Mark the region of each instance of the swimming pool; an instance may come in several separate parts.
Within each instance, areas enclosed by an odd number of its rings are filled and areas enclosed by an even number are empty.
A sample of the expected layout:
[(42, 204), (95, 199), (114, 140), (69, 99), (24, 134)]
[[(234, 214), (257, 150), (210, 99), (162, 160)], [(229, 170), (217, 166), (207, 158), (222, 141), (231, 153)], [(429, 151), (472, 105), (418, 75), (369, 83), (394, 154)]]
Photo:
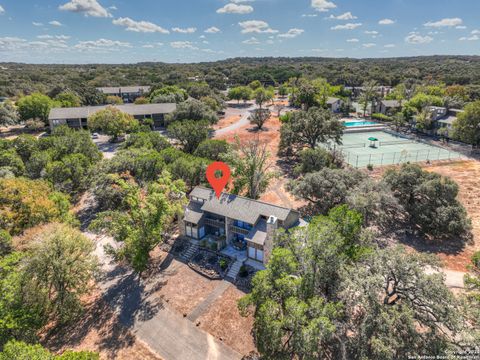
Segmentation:
[(347, 127), (355, 127), (373, 125), (377, 125), (378, 123), (371, 121), (345, 121), (344, 124)]

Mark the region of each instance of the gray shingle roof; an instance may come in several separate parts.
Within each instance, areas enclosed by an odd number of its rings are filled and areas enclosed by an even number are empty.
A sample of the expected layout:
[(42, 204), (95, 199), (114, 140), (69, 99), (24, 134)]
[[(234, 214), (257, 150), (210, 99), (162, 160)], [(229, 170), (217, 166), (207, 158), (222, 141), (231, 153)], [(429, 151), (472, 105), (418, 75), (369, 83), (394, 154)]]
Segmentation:
[(382, 104), (386, 107), (389, 108), (393, 108), (400, 107), (400, 101), (396, 100), (382, 100)]
[[(163, 103), (161, 104), (148, 104), (136, 105), (132, 104), (118, 105), (110, 105), (120, 110), (133, 116), (156, 114), (167, 114), (176, 110), (176, 103)], [(86, 118), (98, 111), (105, 109), (107, 105), (103, 106), (92, 106), (68, 108), (52, 108), (49, 115), (49, 120), (73, 119)]]
[(184, 221), (195, 224), (198, 224), (201, 219), (203, 215), (203, 213), (201, 210), (201, 204), (196, 203), (191, 201), (185, 211), (184, 217)]
[(327, 100), (327, 104), (330, 105), (334, 104), (335, 103), (340, 100), (339, 98), (331, 97), (330, 96)]
[(290, 209), (230, 194), (222, 193), (220, 199), (217, 199), (213, 190), (202, 187), (196, 187), (189, 195), (206, 200), (200, 210), (242, 221), (251, 224), (256, 224), (256, 223), (260, 216), (268, 217), (273, 215), (281, 221), (285, 221), (290, 213), (295, 210)]
[(125, 93), (149, 92), (150, 90), (150, 86), (126, 86), (122, 87), (100, 87), (96, 89), (105, 94), (119, 94), (120, 92)]
[(265, 220), (260, 220), (257, 224), (249, 233), (244, 239), (248, 241), (259, 245), (264, 245), (265, 243), (267, 232), (266, 234), (267, 229), (267, 225)]

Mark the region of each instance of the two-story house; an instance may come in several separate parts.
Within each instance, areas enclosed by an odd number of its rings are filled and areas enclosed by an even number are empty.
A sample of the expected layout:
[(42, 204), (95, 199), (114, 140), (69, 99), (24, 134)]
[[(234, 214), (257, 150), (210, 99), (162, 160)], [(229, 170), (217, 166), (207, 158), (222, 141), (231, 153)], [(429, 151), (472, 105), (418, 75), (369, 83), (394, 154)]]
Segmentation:
[(276, 230), (281, 228), (288, 229), (297, 226), (302, 222), (298, 211), (250, 199), (240, 196), (224, 193), (218, 199), (213, 190), (198, 186), (189, 195), (190, 202), (186, 208), (185, 213), (180, 225), (180, 230), (183, 235), (197, 240), (206, 239), (217, 242), (217, 248), (221, 249), (227, 246), (234, 246), (246, 251), (248, 258), (264, 263), (268, 262), (273, 246), (273, 237)]

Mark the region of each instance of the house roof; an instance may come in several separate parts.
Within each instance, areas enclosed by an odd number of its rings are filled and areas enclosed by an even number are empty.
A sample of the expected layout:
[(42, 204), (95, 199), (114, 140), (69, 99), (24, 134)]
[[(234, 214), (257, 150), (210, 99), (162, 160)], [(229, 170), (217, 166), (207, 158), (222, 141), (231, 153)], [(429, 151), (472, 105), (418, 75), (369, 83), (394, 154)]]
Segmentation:
[(190, 202), (188, 206), (185, 210), (184, 219), (184, 221), (195, 224), (199, 223), (203, 215), (203, 213), (201, 210), (201, 204), (193, 202)]
[(264, 245), (266, 239), (267, 233), (267, 226), (266, 221), (262, 219), (257, 224), (249, 233), (244, 239), (248, 241), (259, 245)]
[(294, 210), (254, 200), (239, 196), (226, 193), (222, 193), (218, 200), (213, 190), (199, 186), (194, 188), (190, 195), (205, 200), (204, 204), (202, 206), (200, 210), (242, 221), (251, 224), (256, 224), (259, 218), (262, 216), (268, 217), (273, 215), (281, 221), (285, 221), (291, 212), (297, 212)]
[(331, 105), (339, 101), (341, 99), (333, 97), (329, 97), (327, 100), (327, 104), (330, 105)]
[(96, 89), (105, 94), (111, 94), (128, 93), (149, 92), (150, 90), (150, 86), (127, 86), (123, 87), (100, 87)]
[(382, 100), (382, 103), (385, 107), (390, 108), (396, 108), (401, 106), (401, 105), (400, 101), (396, 100)]
[[(162, 114), (166, 114), (175, 111), (176, 107), (176, 103), (163, 103), (161, 104), (148, 104), (136, 105), (132, 104), (116, 105), (109, 105), (133, 116), (139, 115)], [(53, 120), (87, 118), (91, 115), (101, 110), (105, 109), (107, 105), (102, 106), (91, 106), (67, 108), (52, 108), (49, 115), (49, 119)]]

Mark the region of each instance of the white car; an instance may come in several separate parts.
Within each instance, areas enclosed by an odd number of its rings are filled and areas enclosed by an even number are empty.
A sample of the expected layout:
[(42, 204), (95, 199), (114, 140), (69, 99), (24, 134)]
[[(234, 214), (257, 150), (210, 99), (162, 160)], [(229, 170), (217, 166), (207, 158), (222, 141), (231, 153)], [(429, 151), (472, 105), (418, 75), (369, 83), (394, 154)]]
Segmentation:
[(99, 138), (99, 134), (97, 133), (92, 133), (91, 138), (94, 139), (98, 139)]

